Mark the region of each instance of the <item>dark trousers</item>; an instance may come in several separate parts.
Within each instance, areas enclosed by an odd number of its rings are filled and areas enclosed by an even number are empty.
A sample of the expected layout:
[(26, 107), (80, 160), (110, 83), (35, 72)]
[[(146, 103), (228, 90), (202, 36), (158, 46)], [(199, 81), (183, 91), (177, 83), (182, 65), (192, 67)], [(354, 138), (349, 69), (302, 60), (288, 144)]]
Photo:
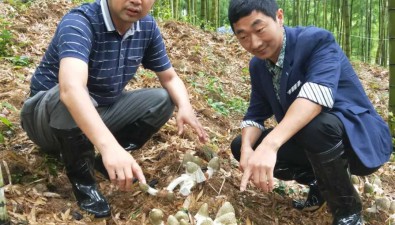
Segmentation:
[[(369, 175), (378, 170), (379, 167), (373, 168), (369, 168), (364, 165), (352, 149), (347, 138), (343, 124), (334, 114), (322, 112), (292, 138), (282, 146), (280, 148), (277, 154), (277, 162), (288, 163), (290, 166), (312, 168), (306, 155), (305, 150), (314, 153), (322, 153), (334, 148), (341, 143), (345, 146), (345, 154), (342, 156), (347, 158), (349, 162), (351, 175), (352, 174), (363, 176)], [(232, 155), (240, 162), (241, 138), (241, 134), (232, 141), (231, 145)], [(272, 129), (269, 129), (264, 131), (253, 147), (255, 150), (257, 147)]]
[[(174, 105), (167, 91), (161, 88), (149, 88), (123, 92), (114, 104), (106, 106), (98, 106), (96, 102), (92, 97), (91, 101), (105, 124), (117, 139), (118, 132), (128, 126), (132, 126), (137, 121), (142, 122), (152, 130), (159, 130), (170, 118), (174, 110)], [(21, 111), (21, 123), (29, 138), (44, 151), (49, 153), (58, 151), (61, 147), (58, 139), (52, 129), (65, 130), (72, 130), (78, 127), (65, 105), (60, 101), (59, 90), (59, 86), (56, 86), (45, 92), (40, 92), (26, 100)]]

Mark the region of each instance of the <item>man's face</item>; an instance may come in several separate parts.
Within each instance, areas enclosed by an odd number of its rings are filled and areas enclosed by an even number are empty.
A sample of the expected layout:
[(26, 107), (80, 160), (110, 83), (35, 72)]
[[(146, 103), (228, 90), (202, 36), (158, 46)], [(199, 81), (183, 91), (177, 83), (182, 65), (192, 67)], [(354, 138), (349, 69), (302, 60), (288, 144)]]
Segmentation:
[(268, 59), (275, 63), (277, 62), (280, 51), (282, 46), (283, 38), (283, 13), (280, 8), (277, 12), (277, 20), (275, 21), (270, 17), (262, 13), (257, 11), (253, 11), (250, 15), (242, 18), (233, 24), (234, 31), (241, 45), (249, 52), (257, 57), (261, 59)]
[(114, 23), (121, 26), (133, 23), (147, 15), (155, 1), (156, 0), (108, 0), (108, 3), (110, 10), (112, 18), (114, 21)]

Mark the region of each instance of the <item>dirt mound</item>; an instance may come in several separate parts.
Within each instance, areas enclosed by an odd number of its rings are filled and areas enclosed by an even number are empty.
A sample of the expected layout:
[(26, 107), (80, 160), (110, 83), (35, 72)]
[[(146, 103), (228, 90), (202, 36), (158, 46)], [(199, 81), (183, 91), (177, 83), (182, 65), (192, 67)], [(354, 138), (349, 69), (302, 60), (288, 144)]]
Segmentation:
[[(239, 46), (234, 37), (218, 34), (175, 21), (159, 22), (169, 55), (176, 70), (186, 84), (191, 97), (191, 101), (210, 137), (210, 144), (200, 145), (196, 136), (189, 128), (182, 137), (177, 136), (177, 130), (174, 117), (140, 150), (132, 153), (143, 169), (148, 181), (159, 189), (166, 187), (170, 180), (180, 175), (184, 170), (181, 166), (182, 158), (186, 152), (190, 151), (207, 162), (213, 154), (220, 156), (222, 168), (212, 179), (195, 187), (192, 194), (187, 198), (177, 195), (175, 201), (164, 201), (141, 192), (136, 183), (130, 192), (120, 192), (107, 180), (97, 174), (100, 188), (111, 204), (112, 208), (112, 218), (95, 219), (79, 210), (61, 163), (57, 160), (39, 152), (37, 147), (28, 139), (19, 125), (19, 111), (29, 91), (29, 81), (51, 38), (62, 15), (68, 11), (73, 5), (67, 1), (47, 1), (42, 0), (33, 2), (30, 7), (23, 10), (13, 5), (0, 2), (0, 14), (10, 22), (5, 27), (12, 31), (15, 38), (12, 56), (26, 56), (33, 61), (27, 66), (18, 66), (10, 59), (0, 59), (0, 101), (2, 105), (3, 115), (15, 125), (12, 131), (8, 131), (5, 136), (5, 141), (0, 150), (0, 159), (6, 162), (11, 173), (13, 184), (6, 186), (7, 207), (13, 224), (148, 224), (148, 213), (152, 208), (161, 208), (167, 216), (182, 209), (194, 215), (203, 203), (208, 202), (212, 218), (224, 201), (230, 201), (235, 208), (240, 224), (329, 224), (331, 219), (325, 208), (315, 213), (300, 212), (292, 209), (290, 202), (293, 197), (303, 197), (306, 193), (305, 187), (292, 183), (281, 183), (279, 191), (268, 194), (264, 194), (253, 188), (243, 193), (239, 193), (240, 174), (237, 163), (230, 157), (229, 146), (232, 139), (239, 131), (238, 126), (249, 98), (249, 89), (248, 62), (251, 56)], [(388, 72), (383, 69), (357, 63), (356, 67), (371, 99), (381, 114), (387, 119), (388, 86)], [(153, 73), (140, 68), (136, 77), (127, 88), (156, 87), (159, 83)], [(375, 174), (381, 178), (385, 195), (394, 199), (394, 188), (393, 167), (387, 165)], [(364, 212), (365, 220), (370, 224), (384, 224), (389, 216), (384, 212), (372, 214)], [(374, 197), (364, 195), (364, 209), (371, 207)], [(362, 189), (364, 181), (372, 178), (367, 177), (362, 179), (359, 188)], [(13, 107), (6, 107), (3, 103), (7, 103)]]

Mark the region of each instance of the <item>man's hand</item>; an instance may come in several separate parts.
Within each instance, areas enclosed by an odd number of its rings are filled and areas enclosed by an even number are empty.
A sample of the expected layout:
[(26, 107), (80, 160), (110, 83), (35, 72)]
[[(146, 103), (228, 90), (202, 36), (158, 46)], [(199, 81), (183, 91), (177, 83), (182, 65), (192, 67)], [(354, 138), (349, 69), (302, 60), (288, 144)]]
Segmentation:
[(131, 190), (131, 187), (133, 178), (137, 178), (140, 183), (146, 183), (146, 180), (141, 168), (132, 156), (120, 146), (117, 148), (112, 150), (107, 153), (102, 153), (103, 163), (109, 175), (109, 177), (112, 183), (118, 185), (120, 189), (124, 191)]
[(201, 142), (205, 143), (208, 139), (208, 137), (204, 129), (196, 117), (192, 107), (180, 107), (178, 111), (176, 118), (177, 125), (178, 129), (178, 135), (181, 135), (184, 131), (184, 126), (185, 124), (189, 124), (197, 133), (200, 141)]
[(254, 151), (250, 146), (246, 147), (241, 146), (241, 151), (240, 162), (239, 167), (242, 172), (244, 172), (247, 167), (248, 163), (248, 161), (251, 156), (254, 152)]
[(240, 189), (241, 191), (245, 191), (247, 187), (249, 180), (252, 180), (254, 184), (265, 192), (273, 191), (274, 185), (273, 172), (277, 157), (277, 149), (267, 147), (262, 143), (250, 156), (247, 160), (246, 166), (243, 168), (244, 172), (242, 178)]
[(189, 124), (197, 133), (201, 142), (205, 143), (208, 139), (207, 135), (203, 128), (197, 119), (190, 103), (187, 90), (184, 84), (175, 71), (172, 67), (164, 71), (156, 73), (160, 80), (161, 84), (169, 93), (173, 101), (178, 108), (178, 113), (176, 119), (177, 124), (178, 128), (178, 134), (181, 135), (184, 130), (184, 124)]

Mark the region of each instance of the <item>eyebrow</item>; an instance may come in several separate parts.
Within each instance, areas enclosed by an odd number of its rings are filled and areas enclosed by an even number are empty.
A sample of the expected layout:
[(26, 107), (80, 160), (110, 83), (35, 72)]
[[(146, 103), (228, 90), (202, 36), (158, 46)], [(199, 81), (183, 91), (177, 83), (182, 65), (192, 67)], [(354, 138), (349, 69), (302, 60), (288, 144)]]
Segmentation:
[[(254, 27), (264, 22), (264, 21), (260, 19), (257, 19), (252, 23), (251, 27)], [(235, 35), (243, 33), (246, 31), (243, 29), (238, 29), (240, 30), (236, 30), (235, 34), (237, 34)]]
[(261, 19), (257, 19), (252, 23), (252, 27), (253, 27), (263, 22)]

